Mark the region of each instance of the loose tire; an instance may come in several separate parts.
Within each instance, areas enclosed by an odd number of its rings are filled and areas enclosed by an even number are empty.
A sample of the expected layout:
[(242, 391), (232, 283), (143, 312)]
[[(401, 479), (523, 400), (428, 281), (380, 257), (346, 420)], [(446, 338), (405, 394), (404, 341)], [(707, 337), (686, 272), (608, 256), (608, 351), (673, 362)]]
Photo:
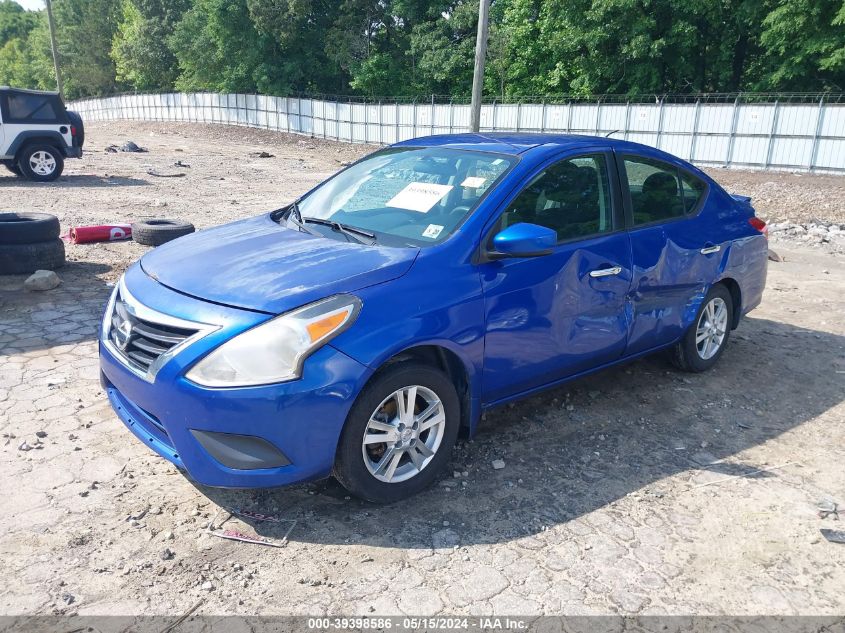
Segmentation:
[(164, 219), (154, 219), (150, 220), (140, 221), (132, 224), (132, 237), (134, 241), (144, 245), (157, 246), (165, 243), (177, 238), (194, 232), (195, 228), (193, 224)]
[(38, 270), (54, 270), (64, 265), (65, 261), (65, 254), (64, 243), (59, 239), (27, 244), (0, 244), (0, 274), (25, 274), (34, 272)]
[(352, 494), (374, 503), (389, 503), (409, 497), (430, 486), (448, 463), (460, 426), (460, 403), (454, 385), (442, 371), (427, 365), (409, 362), (390, 366), (373, 380), (359, 395), (350, 412), (339, 443), (334, 473), (337, 480)]
[(54, 240), (60, 236), (60, 225), (57, 216), (44, 213), (29, 213), (1, 212), (0, 217), (0, 244), (25, 244), (37, 242), (44, 242)]
[(680, 370), (696, 373), (706, 371), (718, 362), (728, 342), (733, 321), (734, 308), (731, 294), (725, 286), (718, 284), (712, 288), (703, 302), (695, 320), (681, 341), (672, 349), (672, 361)]
[(62, 174), (64, 167), (64, 160), (60, 151), (51, 145), (38, 145), (26, 146), (18, 156), (18, 165), (23, 177), (36, 182), (50, 182), (55, 180)]

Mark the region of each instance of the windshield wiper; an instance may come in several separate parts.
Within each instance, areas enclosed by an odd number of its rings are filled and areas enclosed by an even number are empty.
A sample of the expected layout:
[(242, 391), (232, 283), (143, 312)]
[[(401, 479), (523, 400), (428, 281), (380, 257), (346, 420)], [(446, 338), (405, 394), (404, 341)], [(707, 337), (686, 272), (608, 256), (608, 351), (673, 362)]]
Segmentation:
[(321, 236), (319, 233), (311, 229), (303, 222), (301, 213), (298, 206), (298, 202), (294, 201), (290, 206), (286, 219), (296, 225), (300, 230), (315, 236)]
[[(377, 238), (373, 233), (335, 221), (320, 218), (310, 217), (303, 217), (302, 222), (322, 225), (331, 227), (335, 231), (343, 234), (354, 239), (358, 242), (365, 245), (372, 246), (377, 242)], [(366, 237), (369, 241), (362, 239)]]

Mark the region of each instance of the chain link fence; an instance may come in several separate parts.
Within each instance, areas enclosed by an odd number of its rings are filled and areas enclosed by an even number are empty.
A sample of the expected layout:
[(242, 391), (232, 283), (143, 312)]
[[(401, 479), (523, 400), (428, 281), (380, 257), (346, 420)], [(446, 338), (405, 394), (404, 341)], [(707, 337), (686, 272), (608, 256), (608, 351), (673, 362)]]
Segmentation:
[[(650, 95), (635, 99), (611, 95), (592, 100), (565, 96), (512, 102), (487, 101), (481, 108), (481, 132), (545, 132), (614, 137), (646, 144), (704, 166), (820, 172), (845, 172), (845, 100), (842, 95), (794, 94), (764, 94), (660, 96)], [(412, 138), (437, 134), (464, 132), (469, 129), (470, 107), (466, 102), (434, 96), (428, 101), (386, 100), (369, 101), (359, 98), (301, 96), (281, 97), (248, 94), (172, 93), (164, 94), (132, 94), (82, 100), (69, 105), (88, 121), (134, 120), (213, 123), (254, 127), (354, 143), (385, 145)]]

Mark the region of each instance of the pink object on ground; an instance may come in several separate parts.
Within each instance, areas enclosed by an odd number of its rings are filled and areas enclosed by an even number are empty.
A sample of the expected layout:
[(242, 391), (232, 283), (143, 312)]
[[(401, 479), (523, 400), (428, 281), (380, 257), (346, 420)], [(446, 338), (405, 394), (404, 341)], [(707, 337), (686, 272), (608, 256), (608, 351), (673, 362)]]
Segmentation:
[(70, 233), (70, 238), (75, 244), (108, 241), (117, 241), (131, 238), (132, 231), (130, 224), (120, 224), (118, 225), (108, 225), (86, 226), (71, 228)]

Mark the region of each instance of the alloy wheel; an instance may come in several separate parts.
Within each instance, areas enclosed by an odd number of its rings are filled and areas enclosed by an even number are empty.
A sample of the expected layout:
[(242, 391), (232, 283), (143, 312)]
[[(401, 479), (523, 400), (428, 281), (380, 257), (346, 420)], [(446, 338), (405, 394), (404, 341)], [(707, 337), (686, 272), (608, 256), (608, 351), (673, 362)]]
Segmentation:
[(41, 176), (49, 176), (56, 170), (56, 161), (54, 156), (47, 152), (42, 150), (40, 150), (33, 153), (29, 159), (29, 166), (33, 172)]
[(445, 409), (440, 399), (432, 390), (422, 386), (416, 385), (401, 388), (383, 400), (370, 417), (362, 441), (362, 452), (365, 465), (371, 474), (378, 480), (389, 483), (397, 483), (406, 481), (419, 474), (433, 459), (442, 442), (446, 426)]
[(696, 347), (699, 357), (703, 360), (708, 360), (717, 354), (724, 341), (728, 326), (728, 309), (724, 299), (715, 296), (705, 307), (700, 316), (696, 329)]

